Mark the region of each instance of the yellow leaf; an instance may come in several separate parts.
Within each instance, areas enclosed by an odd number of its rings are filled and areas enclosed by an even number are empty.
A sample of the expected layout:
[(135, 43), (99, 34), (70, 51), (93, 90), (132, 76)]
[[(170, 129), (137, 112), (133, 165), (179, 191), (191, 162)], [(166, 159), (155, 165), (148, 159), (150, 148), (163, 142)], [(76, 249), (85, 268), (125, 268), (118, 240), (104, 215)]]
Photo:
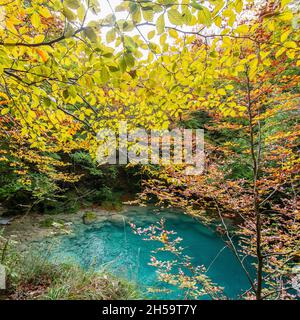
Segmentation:
[(236, 32), (240, 34), (244, 34), (247, 33), (248, 29), (248, 26), (246, 25), (241, 25), (236, 28)]
[(38, 10), (41, 15), (45, 18), (50, 18), (52, 16), (48, 8), (44, 7), (40, 7)]
[(35, 119), (36, 117), (36, 115), (34, 111), (30, 110), (28, 112), (29, 117)]
[(282, 48), (278, 50), (275, 55), (275, 58), (277, 58), (283, 54), (286, 50), (286, 48)]
[(40, 17), (38, 13), (34, 12), (31, 17), (31, 21), (32, 25), (36, 28), (39, 28), (40, 24), (41, 24)]
[(271, 60), (269, 59), (264, 59), (263, 61), (263, 65), (268, 66), (272, 65), (271, 64)]
[(42, 35), (38, 35), (34, 37), (34, 43), (40, 43), (44, 41), (45, 37), (45, 36), (41, 34)]
[(236, 0), (235, 4), (234, 5), (237, 12), (240, 13), (243, 9), (243, 0)]
[(9, 114), (9, 108), (5, 108), (1, 110), (1, 115), (3, 116), (7, 114), (8, 112)]
[(297, 48), (297, 44), (293, 41), (288, 41), (284, 43), (284, 45), (286, 48), (290, 48), (294, 49)]
[(8, 20), (7, 22), (6, 20), (6, 26), (8, 30), (14, 34), (18, 34), (17, 30), (16, 30), (14, 25), (12, 21)]
[(147, 36), (150, 41), (155, 35), (155, 31), (153, 30), (149, 32)]
[(283, 7), (290, 3), (292, 1), (290, 0), (281, 0), (281, 3), (282, 7)]
[(221, 88), (217, 90), (217, 93), (221, 95), (226, 95), (226, 91), (222, 88)]
[(268, 51), (260, 51), (260, 56), (263, 60), (264, 59), (271, 53)]
[(163, 45), (166, 43), (167, 35), (166, 34), (162, 34), (164, 35), (160, 36), (160, 44)]
[(292, 31), (288, 30), (286, 31), (282, 34), (280, 40), (282, 41), (280, 42), (285, 42), (286, 41), (288, 37), (291, 32)]
[(169, 35), (174, 38), (177, 39), (178, 38), (178, 34), (176, 30), (172, 29), (169, 30)]
[(294, 59), (295, 57), (295, 51), (293, 50), (289, 50), (286, 52), (287, 56), (291, 59)]
[(170, 122), (167, 121), (163, 122), (163, 123), (161, 127), (163, 129), (168, 129), (169, 125), (169, 123)]
[(0, 93), (0, 97), (2, 97), (7, 100), (8, 100), (8, 97), (5, 93), (1, 92)]
[(235, 110), (230, 110), (229, 114), (231, 117), (235, 117), (236, 115), (236, 114)]
[(267, 27), (270, 31), (274, 31), (275, 29), (275, 24), (274, 20), (270, 20), (272, 21), (268, 22)]
[(217, 27), (221, 27), (222, 23), (222, 18), (220, 16), (216, 16), (218, 17), (214, 18), (214, 22)]
[(281, 13), (279, 16), (282, 21), (291, 21), (293, 18), (293, 13), (291, 11), (288, 11)]

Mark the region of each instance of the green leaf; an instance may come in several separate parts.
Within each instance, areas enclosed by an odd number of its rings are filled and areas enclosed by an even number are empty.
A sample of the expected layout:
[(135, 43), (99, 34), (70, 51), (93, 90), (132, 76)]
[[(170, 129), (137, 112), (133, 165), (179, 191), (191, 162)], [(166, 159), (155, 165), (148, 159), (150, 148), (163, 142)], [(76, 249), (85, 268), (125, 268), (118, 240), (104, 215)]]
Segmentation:
[(148, 44), (150, 49), (155, 53), (160, 53), (160, 49), (158, 45), (156, 43), (152, 42), (151, 42)]
[(165, 23), (164, 16), (163, 14), (159, 16), (156, 23), (156, 26), (158, 34), (160, 34), (164, 32), (165, 28)]
[(127, 66), (124, 56), (120, 59), (120, 61), (119, 66), (120, 64), (120, 69), (122, 72), (126, 71)]
[(69, 93), (67, 89), (66, 89), (61, 93), (63, 94), (63, 98), (66, 99), (69, 97)]
[(131, 31), (135, 28), (134, 27), (133, 23), (129, 21), (125, 21), (122, 26), (123, 31)]
[(139, 6), (137, 6), (137, 4), (132, 2), (131, 4), (130, 2), (130, 11), (132, 15), (132, 19), (135, 23), (139, 23), (141, 20), (141, 11)]
[(203, 6), (199, 4), (195, 1), (194, 0), (191, 4), (192, 7), (196, 9), (200, 10), (204, 7)]
[(84, 19), (86, 15), (86, 11), (84, 6), (82, 5), (78, 8), (77, 13), (78, 17), (81, 22), (83, 22)]
[(119, 68), (115, 66), (108, 66), (110, 72), (115, 72), (119, 71)]
[(190, 25), (192, 23), (192, 19), (193, 17), (189, 10), (185, 10), (182, 15), (182, 19), (184, 23), (185, 24)]
[(78, 0), (65, 0), (65, 2), (66, 6), (72, 9), (78, 9), (80, 6), (80, 1)]
[(168, 17), (171, 23), (175, 25), (182, 25), (183, 21), (181, 13), (176, 9), (170, 9), (168, 12)]
[(203, 6), (198, 12), (198, 22), (207, 26), (210, 26), (212, 22), (212, 17), (210, 12), (207, 8)]
[(65, 38), (67, 38), (72, 37), (75, 31), (75, 30), (71, 24), (69, 23), (67, 23), (67, 25), (65, 33)]
[(66, 7), (64, 7), (63, 12), (64, 16), (70, 21), (72, 21), (76, 19), (76, 17), (74, 13), (71, 11), (73, 10), (71, 10)]
[(51, 104), (51, 99), (48, 97), (44, 97), (43, 100), (43, 104), (44, 102), (45, 106), (49, 107)]
[(109, 43), (114, 41), (116, 37), (116, 33), (114, 29), (112, 29), (108, 31), (106, 35), (106, 41)]
[(154, 14), (154, 10), (153, 12), (152, 8), (149, 10), (145, 10), (145, 8), (143, 8), (142, 12), (143, 16), (146, 21), (151, 21), (149, 22), (153, 21)]
[(125, 36), (124, 39), (124, 46), (125, 46), (127, 50), (131, 51), (135, 50), (137, 46), (133, 39), (131, 37), (127, 36)]
[(110, 77), (110, 75), (106, 67), (104, 65), (102, 69), (101, 68), (101, 72), (100, 75), (101, 73), (101, 78), (102, 82), (106, 83), (107, 82), (109, 81)]
[(126, 63), (127, 66), (130, 67), (134, 67), (135, 63), (135, 60), (132, 54), (128, 53), (125, 53), (127, 54), (124, 54), (124, 59)]
[(90, 27), (86, 27), (84, 31), (85, 36), (92, 42), (97, 42), (97, 36), (95, 31), (94, 28)]
[(128, 8), (128, 3), (124, 2), (120, 4), (115, 7), (115, 12), (119, 12), (126, 11)]
[(116, 20), (116, 17), (112, 14), (110, 14), (106, 16), (103, 21), (105, 24), (109, 24), (109, 25), (113, 26)]

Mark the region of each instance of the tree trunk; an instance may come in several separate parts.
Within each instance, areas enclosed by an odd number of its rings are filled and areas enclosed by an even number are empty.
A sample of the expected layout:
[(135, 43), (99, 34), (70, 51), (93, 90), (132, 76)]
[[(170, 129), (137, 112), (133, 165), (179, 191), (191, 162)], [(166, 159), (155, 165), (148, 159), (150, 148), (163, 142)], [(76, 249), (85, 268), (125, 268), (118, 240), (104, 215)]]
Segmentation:
[[(253, 118), (251, 96), (251, 89), (250, 80), (248, 74), (248, 70), (246, 70), (247, 86), (247, 106), (249, 122), (250, 140), (250, 144), (252, 160), (253, 168), (253, 207), (255, 216), (256, 238), (256, 247), (257, 269), (257, 281), (256, 292), (255, 292), (257, 301), (262, 299), (262, 283), (263, 261), (263, 257), (261, 247), (261, 215), (259, 205), (259, 196), (257, 188), (257, 180), (259, 168), (259, 159), (260, 155), (255, 155), (255, 142), (254, 131)], [(261, 147), (260, 144), (261, 143), (259, 139), (259, 151)]]

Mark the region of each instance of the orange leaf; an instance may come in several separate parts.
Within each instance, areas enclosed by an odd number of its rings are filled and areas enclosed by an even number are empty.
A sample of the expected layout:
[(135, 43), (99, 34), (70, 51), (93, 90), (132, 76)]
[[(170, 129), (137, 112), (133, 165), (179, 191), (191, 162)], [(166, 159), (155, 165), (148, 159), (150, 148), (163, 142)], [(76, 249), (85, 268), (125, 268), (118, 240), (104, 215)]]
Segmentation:
[(38, 54), (41, 58), (43, 61), (44, 62), (45, 62), (49, 59), (48, 58), (46, 54), (43, 50), (39, 49), (36, 50)]

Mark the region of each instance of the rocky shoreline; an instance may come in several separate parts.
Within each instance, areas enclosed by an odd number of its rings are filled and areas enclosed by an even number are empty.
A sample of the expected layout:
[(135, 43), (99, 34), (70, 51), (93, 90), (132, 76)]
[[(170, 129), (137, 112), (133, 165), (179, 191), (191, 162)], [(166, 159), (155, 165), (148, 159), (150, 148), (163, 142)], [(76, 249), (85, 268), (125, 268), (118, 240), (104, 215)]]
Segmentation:
[(32, 213), (25, 216), (17, 216), (10, 220), (8, 224), (2, 226), (3, 231), (3, 235), (17, 241), (21, 245), (33, 241), (39, 241), (45, 238), (65, 234), (70, 234), (74, 226), (80, 224), (90, 224), (108, 221), (113, 221), (123, 223), (124, 221), (124, 216), (128, 210), (128, 206), (125, 206), (121, 211), (111, 210), (106, 210), (100, 207), (98, 208), (86, 208), (74, 213), (42, 214)]

